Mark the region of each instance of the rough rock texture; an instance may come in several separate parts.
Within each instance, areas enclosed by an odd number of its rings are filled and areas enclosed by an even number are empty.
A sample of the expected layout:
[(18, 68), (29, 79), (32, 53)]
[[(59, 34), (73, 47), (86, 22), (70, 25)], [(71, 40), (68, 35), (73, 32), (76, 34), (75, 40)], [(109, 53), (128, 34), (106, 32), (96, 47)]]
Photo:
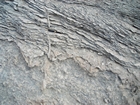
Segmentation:
[(0, 0), (0, 105), (140, 105), (140, 0)]

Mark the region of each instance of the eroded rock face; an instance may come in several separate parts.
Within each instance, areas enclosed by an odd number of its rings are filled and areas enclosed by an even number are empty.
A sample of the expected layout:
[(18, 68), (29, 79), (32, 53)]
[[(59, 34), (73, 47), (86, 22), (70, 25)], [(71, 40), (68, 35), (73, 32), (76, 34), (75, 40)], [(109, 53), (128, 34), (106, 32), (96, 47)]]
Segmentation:
[(140, 105), (140, 92), (140, 4), (139, 0), (109, 0), (65, 0), (1, 0), (0, 3), (0, 105)]

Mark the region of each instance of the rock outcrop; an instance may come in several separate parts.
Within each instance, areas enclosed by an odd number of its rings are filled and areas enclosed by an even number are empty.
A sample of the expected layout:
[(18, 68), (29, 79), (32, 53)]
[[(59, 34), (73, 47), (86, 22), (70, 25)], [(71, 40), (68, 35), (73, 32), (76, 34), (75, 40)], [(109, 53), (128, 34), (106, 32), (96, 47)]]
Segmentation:
[(0, 105), (140, 105), (140, 0), (0, 0)]

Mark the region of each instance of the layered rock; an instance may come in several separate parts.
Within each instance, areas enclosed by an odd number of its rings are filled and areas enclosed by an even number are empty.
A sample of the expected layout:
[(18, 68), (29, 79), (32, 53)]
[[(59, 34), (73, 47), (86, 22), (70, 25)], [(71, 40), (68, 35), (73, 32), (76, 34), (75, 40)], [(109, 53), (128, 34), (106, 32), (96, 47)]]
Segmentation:
[(99, 0), (1, 0), (0, 3), (0, 74), (1, 81), (0, 82), (0, 104), (5, 105), (71, 105), (140, 105), (140, 28), (140, 4), (139, 0), (132, 1), (130, 0), (103, 0), (105, 1)]

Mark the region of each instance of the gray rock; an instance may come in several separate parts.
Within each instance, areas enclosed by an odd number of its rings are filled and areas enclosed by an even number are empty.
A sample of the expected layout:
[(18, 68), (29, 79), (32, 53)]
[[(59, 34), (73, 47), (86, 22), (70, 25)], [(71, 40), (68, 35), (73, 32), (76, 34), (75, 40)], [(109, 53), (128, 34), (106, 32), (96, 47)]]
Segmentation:
[(0, 0), (0, 105), (139, 105), (140, 93), (140, 0), (70, 0)]

